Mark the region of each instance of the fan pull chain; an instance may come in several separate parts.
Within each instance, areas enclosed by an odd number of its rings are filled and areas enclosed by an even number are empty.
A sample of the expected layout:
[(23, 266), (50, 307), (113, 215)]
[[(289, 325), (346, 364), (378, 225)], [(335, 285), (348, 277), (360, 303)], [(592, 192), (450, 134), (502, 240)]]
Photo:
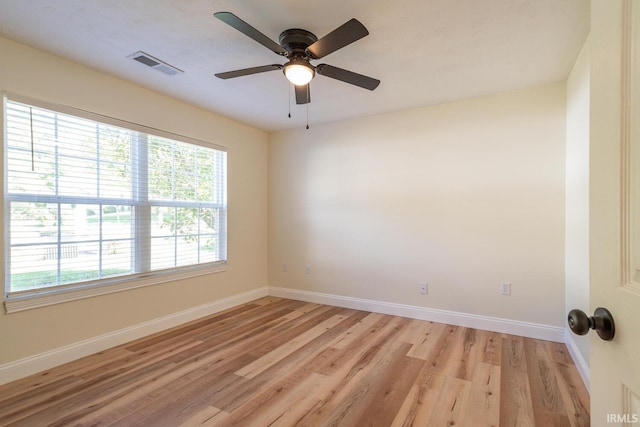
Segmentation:
[(30, 129), (31, 149), (31, 161), (32, 171), (35, 171), (34, 150), (34, 146), (33, 125), (33, 118), (32, 107), (30, 107)]
[(288, 102), (288, 106), (289, 110), (288, 117), (291, 118), (291, 84), (288, 85), (289, 91)]
[(309, 127), (309, 102), (307, 102), (306, 107), (306, 128), (308, 131)]

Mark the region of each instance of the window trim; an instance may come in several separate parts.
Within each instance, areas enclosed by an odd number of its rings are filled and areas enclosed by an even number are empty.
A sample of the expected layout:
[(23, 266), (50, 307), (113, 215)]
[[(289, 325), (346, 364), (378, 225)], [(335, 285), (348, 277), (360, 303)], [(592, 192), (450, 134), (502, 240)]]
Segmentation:
[[(227, 215), (228, 203), (221, 214), (226, 227), (220, 232), (220, 240), (224, 239), (224, 260), (204, 264), (178, 267), (90, 281), (80, 282), (28, 290), (10, 292), (5, 285), (3, 289), (5, 312), (10, 313), (107, 294), (226, 271), (228, 251), (227, 242)], [(120, 119), (68, 106), (35, 99), (3, 91), (3, 152), (7, 138), (6, 121), (7, 101), (13, 101), (119, 127), (124, 127), (130, 130), (226, 152), (228, 148), (224, 146), (169, 132)], [(9, 220), (5, 206), (3, 210), (5, 233), (7, 233)], [(3, 164), (3, 193), (6, 189), (7, 173), (6, 164)], [(9, 253), (3, 240), (3, 246), (5, 265), (9, 263)], [(224, 177), (225, 199), (227, 178), (225, 172)], [(4, 239), (9, 237), (5, 234)]]
[(7, 293), (4, 302), (6, 313), (12, 313), (35, 308), (103, 295), (159, 284), (206, 275), (226, 271), (228, 266), (226, 260), (204, 266), (182, 267), (174, 273), (168, 273), (164, 270), (140, 274), (131, 276), (115, 278), (111, 280), (105, 279), (100, 281), (84, 282), (80, 284), (70, 284), (53, 287)]

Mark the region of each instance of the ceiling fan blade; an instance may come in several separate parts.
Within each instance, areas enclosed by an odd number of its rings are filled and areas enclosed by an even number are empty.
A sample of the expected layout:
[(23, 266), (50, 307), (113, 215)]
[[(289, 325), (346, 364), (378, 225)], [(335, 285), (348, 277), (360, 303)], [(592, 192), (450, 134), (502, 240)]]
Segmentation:
[(316, 67), (316, 72), (321, 75), (342, 81), (354, 85), (370, 90), (376, 89), (380, 83), (380, 80), (379, 80), (343, 69), (326, 64), (321, 64)]
[(355, 19), (352, 19), (341, 26), (337, 28), (314, 43), (307, 47), (307, 52), (311, 54), (314, 59), (319, 59), (360, 39), (368, 35), (369, 33), (362, 23)]
[(287, 52), (284, 48), (274, 41), (232, 13), (230, 12), (216, 12), (214, 16), (247, 36), (271, 50), (277, 54), (285, 56)]
[(282, 65), (278, 64), (274, 64), (270, 65), (267, 65), (237, 70), (215, 74), (216, 77), (223, 79), (228, 79), (259, 73), (276, 70), (282, 69)]
[(294, 85), (295, 87), (296, 100), (296, 104), (305, 104), (310, 103), (310, 89), (309, 84), (305, 84), (307, 85)]

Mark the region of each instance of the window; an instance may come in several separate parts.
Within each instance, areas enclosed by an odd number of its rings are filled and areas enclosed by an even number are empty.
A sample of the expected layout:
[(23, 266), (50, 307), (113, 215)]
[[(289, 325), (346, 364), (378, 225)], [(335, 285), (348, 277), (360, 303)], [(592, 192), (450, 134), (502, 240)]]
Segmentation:
[(5, 100), (5, 222), (6, 226), (5, 243), (7, 300), (43, 290), (67, 290), (74, 287), (103, 286), (134, 279), (224, 265), (226, 258), (226, 152), (222, 148), (133, 124), (64, 107), (36, 106), (34, 102), (18, 102), (12, 98)]

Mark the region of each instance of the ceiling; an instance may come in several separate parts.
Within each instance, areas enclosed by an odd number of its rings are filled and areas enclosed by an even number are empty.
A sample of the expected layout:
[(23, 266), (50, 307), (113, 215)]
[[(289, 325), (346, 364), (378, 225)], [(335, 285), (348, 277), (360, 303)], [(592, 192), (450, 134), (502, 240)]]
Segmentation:
[[(0, 35), (84, 64), (267, 131), (304, 127), (308, 111), (310, 125), (438, 103), (565, 80), (589, 31), (589, 0), (325, 0), (321, 1), (275, 0), (268, 1), (240, 0), (0, 0)], [(352, 18), (356, 18), (366, 26), (370, 35), (312, 64), (325, 63), (380, 79), (382, 83), (374, 92), (319, 75), (311, 82), (311, 104), (297, 106), (283, 73), (275, 71), (227, 80), (216, 79), (215, 73), (275, 63), (285, 63), (284, 59), (214, 17), (216, 11), (230, 11), (275, 41), (284, 29), (304, 28), (321, 37)], [(183, 74), (168, 76), (126, 57), (141, 50), (182, 70)]]

